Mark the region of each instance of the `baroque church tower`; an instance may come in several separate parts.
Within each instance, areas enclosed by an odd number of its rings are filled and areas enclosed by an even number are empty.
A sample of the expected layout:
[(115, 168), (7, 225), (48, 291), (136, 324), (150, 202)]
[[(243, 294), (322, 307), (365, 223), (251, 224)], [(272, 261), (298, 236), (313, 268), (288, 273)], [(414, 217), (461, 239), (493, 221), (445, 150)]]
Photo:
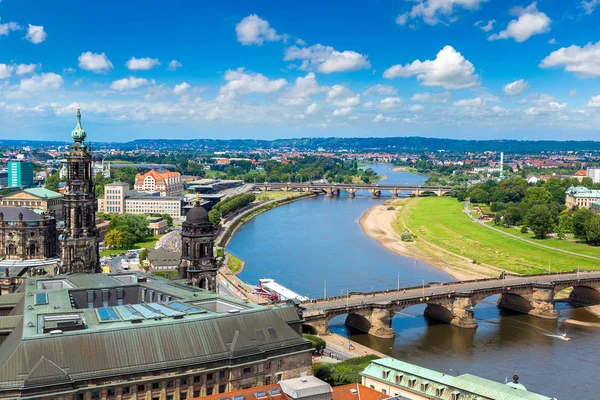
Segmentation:
[(186, 279), (194, 286), (214, 292), (217, 292), (216, 278), (218, 269), (213, 251), (216, 232), (209, 220), (207, 212), (200, 204), (197, 197), (194, 207), (190, 210), (182, 227), (181, 235), (182, 241), (182, 252), (181, 261), (179, 267), (179, 276)]
[(91, 155), (91, 147), (85, 144), (86, 133), (81, 124), (81, 114), (79, 108), (77, 114), (77, 124), (72, 133), (74, 142), (67, 157), (67, 179), (65, 189), (63, 205), (63, 212), (65, 224), (60, 240), (62, 262), (59, 270), (60, 274), (81, 272), (92, 273), (100, 272), (99, 257), (99, 246), (98, 233), (95, 223), (95, 192), (92, 178)]

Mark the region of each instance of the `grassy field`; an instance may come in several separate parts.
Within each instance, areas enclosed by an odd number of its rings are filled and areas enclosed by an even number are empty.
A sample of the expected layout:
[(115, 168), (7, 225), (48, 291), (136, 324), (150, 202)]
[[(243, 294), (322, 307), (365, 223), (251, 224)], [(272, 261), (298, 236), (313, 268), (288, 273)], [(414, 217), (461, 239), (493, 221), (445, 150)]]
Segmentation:
[(231, 254), (229, 254), (228, 263), (228, 268), (229, 268), (231, 272), (236, 273), (239, 271), (242, 266), (242, 261), (238, 258), (234, 256)]
[[(447, 197), (410, 198), (402, 209), (398, 229), (404, 229), (404, 223), (417, 237), (417, 241), (421, 238), (448, 251), (478, 262), (493, 265), (508, 271), (526, 274), (547, 272), (549, 261), (551, 272), (572, 270), (578, 267), (582, 269), (600, 269), (600, 261), (595, 261), (587, 258), (570, 255), (536, 246), (493, 231), (473, 222), (462, 212), (463, 204), (455, 199)], [(543, 240), (544, 244), (557, 247), (562, 246), (578, 246), (577, 251), (586, 255), (588, 251), (595, 251), (594, 255), (600, 256), (600, 249), (591, 248), (575, 243), (563, 242), (556, 240)]]
[(303, 194), (303, 193), (299, 192), (295, 192), (273, 191), (265, 191), (256, 195), (256, 200), (259, 201), (282, 199), (286, 198), (297, 197)]
[[(142, 242), (135, 243), (131, 250), (138, 249), (146, 248), (155, 246), (156, 242), (161, 236), (161, 235), (157, 236), (152, 236)], [(111, 254), (116, 254), (120, 252), (125, 252), (131, 249), (108, 249), (100, 251), (100, 256), (102, 257), (107, 256)]]

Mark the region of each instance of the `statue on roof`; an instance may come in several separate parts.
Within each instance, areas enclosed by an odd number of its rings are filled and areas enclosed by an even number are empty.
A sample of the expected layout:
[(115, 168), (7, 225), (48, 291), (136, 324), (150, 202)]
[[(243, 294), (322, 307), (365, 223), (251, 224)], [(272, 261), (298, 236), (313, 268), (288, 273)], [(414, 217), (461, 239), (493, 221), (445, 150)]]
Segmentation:
[(82, 142), (84, 141), (86, 137), (86, 133), (81, 124), (81, 117), (80, 108), (77, 108), (77, 119), (78, 121), (76, 126), (72, 132), (72, 136), (75, 141), (78, 142)]

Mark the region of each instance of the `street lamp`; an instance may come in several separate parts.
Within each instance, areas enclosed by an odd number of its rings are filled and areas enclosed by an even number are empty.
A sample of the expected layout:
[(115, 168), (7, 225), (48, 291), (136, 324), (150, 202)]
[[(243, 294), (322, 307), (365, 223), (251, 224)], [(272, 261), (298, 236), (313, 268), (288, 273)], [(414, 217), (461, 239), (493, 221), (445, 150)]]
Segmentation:
[(422, 278), (422, 295), (425, 296), (424, 280), (424, 278)]

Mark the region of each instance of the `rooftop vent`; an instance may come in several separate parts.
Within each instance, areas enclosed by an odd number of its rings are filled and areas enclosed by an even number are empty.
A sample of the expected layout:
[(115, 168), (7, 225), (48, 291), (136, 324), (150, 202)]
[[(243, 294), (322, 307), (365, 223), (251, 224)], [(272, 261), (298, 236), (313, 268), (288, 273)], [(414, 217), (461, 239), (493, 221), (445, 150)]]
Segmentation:
[(56, 330), (67, 331), (80, 330), (85, 328), (84, 322), (80, 314), (62, 314), (60, 315), (49, 315), (43, 316), (43, 333), (51, 333)]
[(267, 396), (267, 392), (265, 391), (259, 391), (254, 394), (254, 396), (258, 399), (266, 398)]
[(354, 395), (358, 393), (359, 392), (355, 389), (350, 389), (350, 391), (349, 389), (350, 393)]

